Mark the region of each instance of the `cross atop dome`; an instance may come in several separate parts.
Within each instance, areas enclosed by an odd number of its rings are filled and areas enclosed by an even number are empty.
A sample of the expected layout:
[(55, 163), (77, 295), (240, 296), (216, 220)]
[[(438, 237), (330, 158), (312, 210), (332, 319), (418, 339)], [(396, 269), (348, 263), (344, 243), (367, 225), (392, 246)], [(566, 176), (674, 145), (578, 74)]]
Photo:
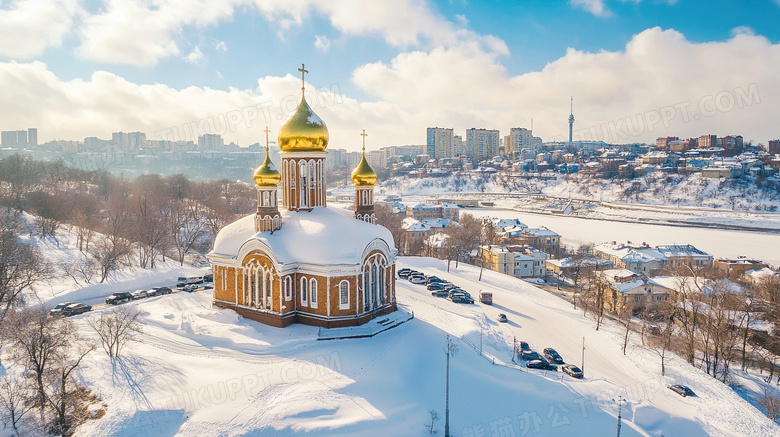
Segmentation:
[(299, 72), (301, 72), (302, 86), (301, 90), (303, 95), (304, 92), (305, 94), (305, 74), (309, 72), (309, 71), (305, 69), (305, 65), (303, 62), (301, 68), (298, 69)]

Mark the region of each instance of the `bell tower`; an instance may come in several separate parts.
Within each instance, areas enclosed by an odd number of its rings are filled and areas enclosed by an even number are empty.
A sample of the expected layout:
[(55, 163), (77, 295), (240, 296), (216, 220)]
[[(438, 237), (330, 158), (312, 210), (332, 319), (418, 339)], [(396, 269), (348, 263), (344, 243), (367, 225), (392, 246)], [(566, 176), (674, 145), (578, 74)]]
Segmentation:
[(356, 189), (355, 196), (355, 218), (369, 223), (376, 224), (376, 219), (373, 195), (374, 188), (377, 178), (376, 174), (367, 162), (365, 152), (365, 142), (367, 135), (364, 129), (361, 134), (363, 138), (363, 143), (362, 158), (359, 164), (353, 171), (351, 177)]
[(266, 135), (266, 157), (260, 167), (258, 167), (253, 176), (256, 183), (257, 191), (257, 210), (255, 216), (255, 232), (264, 232), (268, 231), (273, 232), (281, 228), (282, 222), (277, 201), (277, 188), (282, 176), (270, 160), (268, 134), (270, 131), (266, 125), (265, 133)]

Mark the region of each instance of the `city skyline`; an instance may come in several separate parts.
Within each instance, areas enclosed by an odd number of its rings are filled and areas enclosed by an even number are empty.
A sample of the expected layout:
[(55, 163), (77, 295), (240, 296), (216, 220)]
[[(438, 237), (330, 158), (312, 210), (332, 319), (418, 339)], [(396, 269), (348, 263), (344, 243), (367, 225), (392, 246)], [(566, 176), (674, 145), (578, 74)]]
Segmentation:
[(470, 128), (496, 129), (502, 137), (512, 128), (529, 128), (534, 118), (534, 134), (546, 141), (567, 141), (570, 97), (577, 99), (573, 139), (622, 143), (641, 142), (652, 144), (657, 137), (743, 134), (746, 142), (765, 143), (779, 136), (770, 122), (779, 114), (774, 103), (780, 92), (774, 73), (780, 65), (779, 34), (770, 17), (780, 12), (779, 1), (723, 2), (717, 5), (682, 2), (572, 0), (568, 2), (499, 2), (488, 6), (457, 2), (374, 2), (365, 6), (342, 2), (288, 4), (284, 2), (230, 2), (219, 7), (194, 2), (175, 9), (167, 0), (149, 8), (128, 2), (82, 4), (68, 0), (54, 0), (32, 10), (32, 1), (0, 5), (0, 77), (5, 85), (0, 102), (0, 130), (8, 131), (39, 127), (39, 144), (55, 139), (109, 138), (113, 131), (145, 132), (149, 139), (193, 140), (204, 134), (220, 134), (226, 141), (246, 145), (260, 141), (266, 124), (275, 132), (297, 102), (300, 82), (294, 70), (305, 61), (312, 106), (329, 121), (333, 146), (358, 151), (363, 127), (373, 132), (372, 147), (424, 143), (424, 130), (434, 125), (452, 129), (461, 136)]

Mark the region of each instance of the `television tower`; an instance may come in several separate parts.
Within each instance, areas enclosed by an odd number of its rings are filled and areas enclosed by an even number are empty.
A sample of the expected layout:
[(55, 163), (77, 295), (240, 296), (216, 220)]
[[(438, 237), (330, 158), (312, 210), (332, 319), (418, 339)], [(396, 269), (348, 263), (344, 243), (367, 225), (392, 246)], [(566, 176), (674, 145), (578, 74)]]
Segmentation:
[(573, 129), (574, 118), (573, 113), (573, 95), (571, 98), (571, 108), (570, 115), (568, 120), (569, 124), (569, 145), (571, 148), (573, 137), (572, 138)]

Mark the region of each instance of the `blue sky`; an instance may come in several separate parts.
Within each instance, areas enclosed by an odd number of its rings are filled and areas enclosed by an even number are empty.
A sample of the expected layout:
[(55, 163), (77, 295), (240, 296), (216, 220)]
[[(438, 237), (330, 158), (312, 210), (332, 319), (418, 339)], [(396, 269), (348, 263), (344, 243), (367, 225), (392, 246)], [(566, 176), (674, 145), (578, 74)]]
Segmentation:
[[(307, 63), (309, 86), (334, 90), (339, 98), (323, 106), (321, 114), (331, 128), (331, 136), (349, 149), (360, 142), (338, 130), (376, 129), (378, 145), (424, 142), (425, 125), (453, 126), (457, 131), (470, 127), (490, 127), (505, 131), (534, 117), (538, 135), (550, 140), (564, 133), (569, 94), (575, 97), (575, 115), (598, 140), (600, 126), (690, 100), (695, 108), (706, 96), (754, 90), (762, 104), (754, 99), (739, 112), (731, 109), (694, 124), (681, 113), (676, 121), (632, 135), (606, 135), (617, 142), (650, 141), (657, 135), (699, 136), (698, 132), (726, 127), (760, 143), (780, 135), (764, 122), (778, 114), (766, 102), (777, 93), (776, 66), (778, 56), (780, 0), (706, 1), (619, 0), (523, 1), (407, 0), (387, 1), (233, 0), (218, 2), (195, 0), (191, 2), (108, 0), (20, 0), (0, 2), (0, 74), (13, 79), (6, 82), (22, 89), (6, 94), (7, 104), (18, 106), (18, 99), (41, 99), (40, 88), (54, 90), (45, 97), (46, 107), (25, 101), (0, 122), (2, 130), (39, 125), (41, 139), (79, 139), (92, 135), (104, 137), (117, 130), (142, 130), (152, 139), (166, 128), (248, 107), (253, 102), (270, 102), (277, 108), (284, 96), (296, 92), (291, 80), (301, 62)], [(254, 120), (219, 133), (246, 146), (259, 131)], [(689, 78), (679, 77), (679, 70), (694, 72)], [(125, 105), (109, 99), (110, 95), (121, 96)], [(278, 126), (275, 116), (265, 121)]]

